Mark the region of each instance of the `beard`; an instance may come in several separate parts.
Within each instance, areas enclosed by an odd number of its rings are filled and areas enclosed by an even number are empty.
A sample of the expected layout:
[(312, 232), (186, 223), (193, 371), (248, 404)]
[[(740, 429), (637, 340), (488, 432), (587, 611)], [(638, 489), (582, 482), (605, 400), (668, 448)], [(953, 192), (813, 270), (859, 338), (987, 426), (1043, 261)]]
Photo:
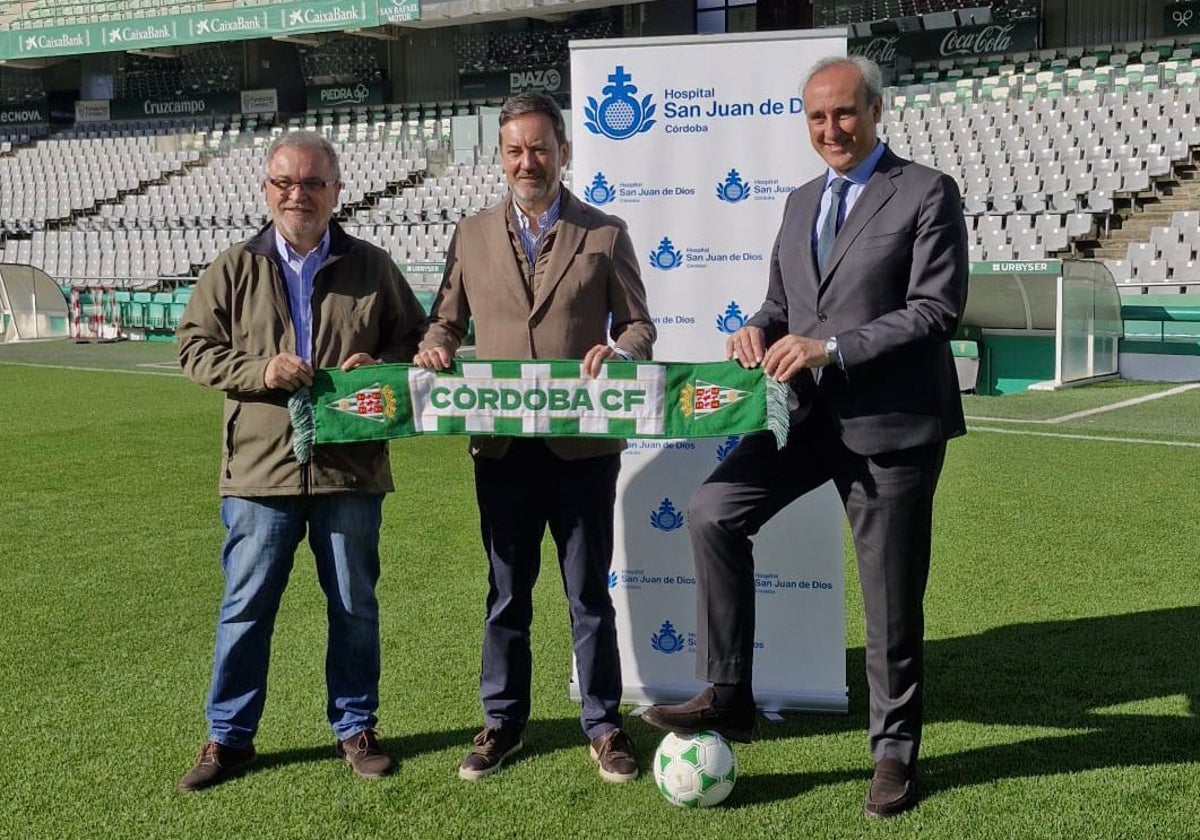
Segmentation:
[(323, 230), (321, 220), (315, 211), (300, 213), (284, 211), (273, 214), (273, 221), (288, 241), (294, 243), (307, 238)]
[(535, 182), (518, 177), (511, 180), (509, 184), (510, 188), (518, 199), (525, 202), (535, 202), (552, 195), (558, 183), (557, 179), (552, 179), (543, 172)]

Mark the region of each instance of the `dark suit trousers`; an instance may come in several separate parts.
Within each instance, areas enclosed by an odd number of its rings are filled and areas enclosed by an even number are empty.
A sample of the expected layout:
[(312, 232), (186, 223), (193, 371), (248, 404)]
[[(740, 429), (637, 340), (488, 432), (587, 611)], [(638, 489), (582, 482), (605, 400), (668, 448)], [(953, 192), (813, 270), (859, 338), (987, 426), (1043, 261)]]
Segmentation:
[(868, 457), (853, 453), (841, 443), (830, 417), (819, 402), (806, 418), (791, 428), (786, 448), (777, 451), (770, 433), (747, 436), (691, 497), (688, 514), (698, 586), (698, 677), (709, 682), (731, 683), (751, 680), (755, 615), (754, 564), (751, 539), (769, 519), (798, 497), (832, 479), (842, 499), (851, 526), (866, 615), (866, 668), (870, 699), (869, 739), (873, 759), (896, 758), (910, 765), (916, 761), (921, 736), (923, 672), (923, 600), (929, 567), (932, 503), (946, 448), (942, 443)]
[(532, 592), (540, 569), (541, 545), (548, 524), (554, 540), (569, 610), (581, 700), (581, 724), (589, 740), (621, 724), (618, 708), (622, 690), (614, 611), (607, 583), (613, 551), (613, 517), (620, 456), (616, 454), (568, 461), (558, 458), (538, 439), (514, 439), (506, 454), (498, 459), (475, 458), (475, 473), (482, 537), (489, 561), (489, 587), (483, 643), (480, 694), (487, 726), (514, 726), (522, 730), (530, 715)]

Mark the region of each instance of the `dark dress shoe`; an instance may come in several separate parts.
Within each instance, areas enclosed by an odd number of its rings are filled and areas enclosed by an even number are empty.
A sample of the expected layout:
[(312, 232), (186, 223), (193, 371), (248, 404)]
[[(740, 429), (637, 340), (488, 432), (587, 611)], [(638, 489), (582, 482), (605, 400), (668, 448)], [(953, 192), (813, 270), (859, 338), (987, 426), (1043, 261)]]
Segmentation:
[(889, 758), (885, 758), (876, 763), (874, 774), (871, 780), (864, 805), (865, 816), (883, 818), (894, 816), (913, 808), (917, 803), (917, 789), (914, 772), (901, 761)]
[(693, 698), (681, 704), (651, 706), (642, 716), (642, 720), (656, 728), (681, 734), (687, 734), (703, 731), (714, 731), (727, 739), (743, 743), (750, 743), (752, 739), (755, 711), (753, 705), (741, 707), (719, 708), (715, 706), (713, 689), (709, 687)]
[(253, 744), (242, 749), (230, 747), (213, 741), (208, 741), (203, 746), (193, 766), (180, 780), (178, 784), (179, 791), (192, 792), (215, 786), (233, 777), (241, 772), (256, 761), (256, 754)]

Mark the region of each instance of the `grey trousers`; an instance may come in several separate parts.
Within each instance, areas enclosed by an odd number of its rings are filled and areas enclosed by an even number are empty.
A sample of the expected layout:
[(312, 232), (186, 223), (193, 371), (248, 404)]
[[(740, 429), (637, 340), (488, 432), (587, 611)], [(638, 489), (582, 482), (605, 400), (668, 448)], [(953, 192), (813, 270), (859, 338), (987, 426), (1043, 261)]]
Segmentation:
[(857, 455), (842, 444), (831, 419), (819, 408), (791, 428), (787, 445), (780, 451), (769, 433), (752, 434), (743, 440), (691, 497), (688, 514), (697, 579), (697, 677), (714, 684), (751, 681), (755, 616), (754, 562), (751, 539), (769, 519), (800, 496), (832, 479), (844, 504), (852, 533), (866, 616), (866, 669), (869, 692), (869, 740), (872, 759), (895, 758), (912, 767), (918, 757), (923, 715), (923, 601), (929, 570), (933, 500), (945, 453), (945, 442), (872, 456)]

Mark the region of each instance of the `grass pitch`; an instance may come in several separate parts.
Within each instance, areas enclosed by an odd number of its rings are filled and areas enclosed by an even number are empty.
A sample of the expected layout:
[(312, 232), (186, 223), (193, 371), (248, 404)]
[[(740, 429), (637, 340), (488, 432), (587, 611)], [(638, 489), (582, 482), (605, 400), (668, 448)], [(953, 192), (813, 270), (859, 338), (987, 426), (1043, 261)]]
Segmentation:
[[(381, 598), (384, 652), (381, 719), (385, 744), (401, 762), (397, 776), (371, 783), (355, 778), (334, 755), (323, 709), (324, 607), (307, 548), (299, 554), (275, 634), (269, 695), (255, 770), (215, 790), (184, 796), (174, 788), (204, 737), (203, 709), (221, 581), (216, 493), (220, 397), (173, 375), (171, 346), (84, 347), (60, 344), (0, 349), (0, 605), (0, 838), (269, 838), (609, 837), (1200, 838), (1200, 598), (1196, 548), (1200, 517), (1200, 389), (1112, 409), (1128, 399), (1162, 394), (1175, 386), (1118, 383), (1061, 393), (967, 400), (973, 434), (951, 443), (938, 499), (928, 613), (928, 718), (921, 770), (925, 799), (915, 812), (885, 823), (866, 821), (859, 812), (868, 773), (861, 609), (852, 558), (847, 557), (848, 676), (852, 709), (846, 717), (789, 715), (781, 725), (761, 724), (755, 744), (737, 747), (741, 778), (726, 805), (706, 811), (680, 811), (663, 801), (648, 778), (620, 787), (600, 781), (588, 756), (566, 688), (570, 663), (566, 610), (553, 562), (547, 563), (536, 593), (534, 713), (523, 753), (499, 775), (472, 785), (457, 780), (456, 768), (481, 720), (475, 691), (486, 579), (465, 440), (444, 438), (394, 443), (393, 464), (399, 490), (385, 501)], [(645, 775), (658, 734), (632, 719)]]

